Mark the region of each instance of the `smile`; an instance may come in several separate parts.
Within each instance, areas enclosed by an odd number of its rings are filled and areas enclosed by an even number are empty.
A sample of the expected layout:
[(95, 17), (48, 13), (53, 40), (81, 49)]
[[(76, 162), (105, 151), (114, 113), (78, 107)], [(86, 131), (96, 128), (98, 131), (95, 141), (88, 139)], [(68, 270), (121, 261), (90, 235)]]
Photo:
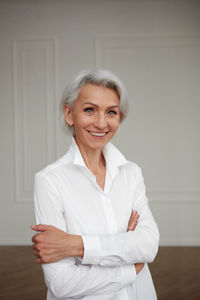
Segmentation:
[(91, 135), (101, 137), (105, 136), (107, 133), (108, 132), (96, 132), (88, 131)]

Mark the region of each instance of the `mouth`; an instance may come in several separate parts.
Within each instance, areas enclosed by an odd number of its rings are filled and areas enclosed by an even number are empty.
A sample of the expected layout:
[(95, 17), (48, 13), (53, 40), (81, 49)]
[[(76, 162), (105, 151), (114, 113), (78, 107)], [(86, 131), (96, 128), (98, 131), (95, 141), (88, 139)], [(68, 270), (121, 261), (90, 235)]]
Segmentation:
[(109, 132), (97, 132), (87, 131), (91, 134), (90, 135), (97, 137), (103, 137)]

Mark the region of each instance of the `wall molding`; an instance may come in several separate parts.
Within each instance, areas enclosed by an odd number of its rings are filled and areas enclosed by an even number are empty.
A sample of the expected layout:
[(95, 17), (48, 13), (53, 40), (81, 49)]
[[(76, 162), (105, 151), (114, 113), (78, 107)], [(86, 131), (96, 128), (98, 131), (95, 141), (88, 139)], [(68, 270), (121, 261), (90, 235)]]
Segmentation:
[[(33, 194), (33, 176), (36, 171), (48, 164), (49, 161), (55, 160), (57, 151), (56, 144), (57, 134), (57, 129), (55, 113), (56, 109), (56, 41), (52, 38), (28, 38), (26, 39), (16, 39), (12, 41), (12, 63), (13, 85), (14, 128), (14, 173), (15, 192), (14, 199), (17, 202), (32, 202)], [(36, 136), (40, 137), (41, 143), (38, 143), (38, 153), (43, 153), (43, 157), (36, 167), (33, 162), (35, 152), (31, 148), (31, 138), (37, 140)], [(38, 111), (40, 114), (39, 119), (36, 121), (41, 123), (40, 131), (34, 127), (34, 116), (37, 117)]]
[(94, 46), (94, 66), (97, 68), (106, 68), (106, 55), (109, 50), (115, 50), (135, 48), (159, 48), (174, 47), (172, 48), (181, 47), (200, 47), (200, 35), (181, 35), (179, 36), (103, 36), (95, 39)]
[(149, 199), (150, 203), (169, 203), (171, 204), (176, 203), (180, 204), (185, 203), (191, 204), (192, 203), (200, 203), (200, 191), (156, 191), (147, 191), (147, 195)]

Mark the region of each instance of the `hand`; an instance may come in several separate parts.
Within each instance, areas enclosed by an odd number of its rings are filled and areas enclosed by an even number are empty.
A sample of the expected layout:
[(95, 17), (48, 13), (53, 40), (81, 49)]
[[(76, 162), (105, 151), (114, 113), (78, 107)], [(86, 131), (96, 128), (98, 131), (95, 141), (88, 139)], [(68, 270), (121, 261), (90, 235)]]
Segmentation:
[(138, 220), (139, 216), (137, 212), (138, 211), (132, 211), (131, 216), (129, 220), (128, 227), (127, 231), (134, 231), (137, 225)]
[(144, 263), (138, 263), (134, 264), (136, 270), (136, 274), (137, 274), (143, 269), (144, 265)]
[(84, 251), (83, 242), (81, 236), (68, 234), (65, 232), (53, 226), (46, 225), (40, 224), (41, 225), (31, 226), (31, 229), (40, 232), (32, 237), (32, 241), (33, 243), (32, 247), (34, 254), (36, 257), (35, 262), (40, 264), (47, 263), (55, 262), (67, 257), (78, 256), (83, 256), (83, 249)]
[[(128, 227), (127, 231), (134, 231), (137, 225), (139, 216), (137, 212), (138, 211), (132, 211), (131, 216), (129, 220)], [(137, 274), (143, 269), (144, 265), (144, 263), (138, 263), (134, 264), (136, 270), (136, 274)]]

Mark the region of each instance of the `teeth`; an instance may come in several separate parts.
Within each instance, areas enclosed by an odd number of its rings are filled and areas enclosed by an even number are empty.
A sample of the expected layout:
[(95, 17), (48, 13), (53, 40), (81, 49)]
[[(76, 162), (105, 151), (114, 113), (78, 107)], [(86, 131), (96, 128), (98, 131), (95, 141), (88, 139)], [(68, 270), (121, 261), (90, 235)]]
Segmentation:
[(100, 133), (96, 132), (91, 132), (90, 130), (90, 134), (94, 136), (105, 136), (106, 134), (107, 133), (102, 133), (98, 132)]

